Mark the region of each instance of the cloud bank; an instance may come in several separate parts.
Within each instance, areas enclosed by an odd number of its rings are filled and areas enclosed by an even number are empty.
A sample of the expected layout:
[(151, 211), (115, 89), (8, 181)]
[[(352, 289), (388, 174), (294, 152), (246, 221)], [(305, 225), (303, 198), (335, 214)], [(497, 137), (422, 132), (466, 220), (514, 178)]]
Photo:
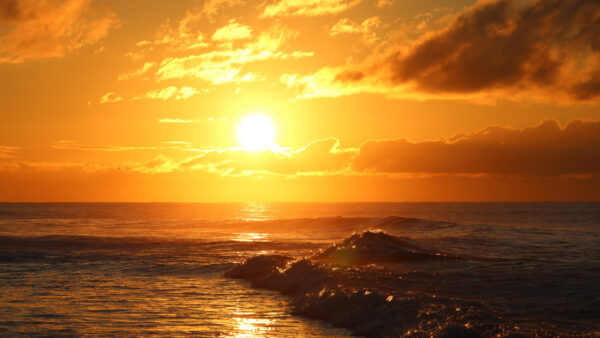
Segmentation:
[(358, 148), (341, 148), (339, 140), (331, 138), (316, 141), (299, 150), (275, 152), (271, 151), (251, 152), (239, 149), (212, 150), (180, 162), (168, 169), (173, 171), (200, 170), (227, 175), (271, 174), (278, 175), (469, 175), (491, 175), (525, 177), (541, 177), (595, 175), (600, 175), (600, 121), (573, 120), (563, 128), (554, 120), (545, 120), (539, 125), (523, 129), (514, 129), (509, 127), (491, 126), (476, 132), (457, 135), (449, 138), (432, 141), (412, 142), (404, 139), (372, 140), (363, 144)]
[(360, 172), (379, 173), (478, 174), (505, 175), (550, 176), (592, 174), (600, 174), (600, 121), (573, 120), (565, 128), (561, 128), (556, 120), (547, 120), (534, 127), (519, 130), (506, 127), (491, 126), (477, 132), (436, 141), (422, 142), (412, 142), (403, 139), (391, 140), (373, 140), (362, 145), (352, 165), (353, 169)]
[[(278, 176), (287, 177), (310, 176), (385, 176), (394, 178), (447, 176), (470, 177), (510, 177), (522, 179), (532, 179), (600, 177), (600, 121), (573, 120), (562, 128), (556, 120), (546, 120), (538, 125), (522, 129), (514, 129), (510, 127), (490, 126), (478, 131), (438, 140), (415, 142), (404, 139), (371, 140), (356, 148), (343, 148), (335, 137), (317, 140), (300, 149), (280, 148), (274, 151), (269, 150), (254, 152), (237, 148), (219, 149), (198, 149), (187, 143), (182, 146), (177, 144), (141, 147), (79, 144), (71, 141), (63, 141), (50, 145), (55, 150), (110, 152), (135, 151), (156, 152), (179, 151), (179, 155), (193, 151), (199, 155), (173, 157), (160, 154), (150, 161), (123, 163), (119, 165), (123, 170), (145, 173), (164, 173), (198, 171), (225, 176)], [(18, 169), (24, 162), (19, 159), (18, 147), (0, 147), (0, 167)], [(69, 168), (74, 166), (104, 170), (115, 167), (114, 163), (107, 164), (97, 163), (68, 163)], [(200, 120), (160, 119), (160, 123), (194, 123)], [(37, 165), (29, 164), (30, 168)]]

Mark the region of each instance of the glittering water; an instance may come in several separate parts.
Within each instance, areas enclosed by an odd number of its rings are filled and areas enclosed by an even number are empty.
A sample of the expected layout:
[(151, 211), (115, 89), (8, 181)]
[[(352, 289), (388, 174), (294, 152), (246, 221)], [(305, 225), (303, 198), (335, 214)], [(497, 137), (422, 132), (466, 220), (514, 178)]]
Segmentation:
[(191, 334), (205, 336), (348, 336), (352, 331), (333, 327), (329, 323), (291, 315), (289, 298), (273, 291), (252, 288), (246, 281), (222, 277), (224, 273), (246, 258), (261, 254), (282, 254), (297, 258), (309, 256), (364, 229), (382, 229), (389, 234), (408, 237), (420, 245), (465, 258), (451, 261), (407, 261), (356, 267), (343, 278), (362, 283), (379, 292), (406, 298), (417, 304), (418, 320), (406, 332), (435, 333), (437, 328), (450, 324), (492, 326), (500, 333), (599, 335), (600, 300), (600, 203), (407, 203), (317, 204), (78, 204), (0, 204), (0, 335), (174, 335)]

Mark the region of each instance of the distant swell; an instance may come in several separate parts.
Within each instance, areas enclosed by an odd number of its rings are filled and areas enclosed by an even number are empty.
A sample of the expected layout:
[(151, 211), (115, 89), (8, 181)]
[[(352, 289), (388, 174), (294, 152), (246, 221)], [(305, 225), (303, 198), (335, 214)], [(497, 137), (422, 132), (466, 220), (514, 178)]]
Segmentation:
[[(164, 261), (169, 262), (184, 260), (202, 263), (215, 261), (219, 263), (236, 261), (236, 257), (231, 253), (245, 253), (249, 255), (264, 251), (269, 252), (273, 251), (290, 253), (301, 252), (312, 252), (323, 245), (309, 242), (275, 241), (268, 241), (248, 242), (231, 240), (215, 241), (196, 239), (170, 239), (139, 237), (110, 237), (88, 236), (50, 235), (48, 236), (0, 236), (0, 263), (50, 262), (55, 263), (79, 261), (83, 262), (104, 261), (111, 263), (117, 261), (127, 261), (144, 263), (148, 260), (152, 266), (157, 265)], [(158, 267), (154, 268), (159, 272), (164, 271), (168, 274), (168, 265), (162, 269)], [(178, 271), (186, 271), (187, 267), (183, 269), (177, 268)]]
[(198, 239), (163, 239), (147, 237), (110, 237), (88, 236), (55, 235), (43, 236), (0, 236), (0, 248), (43, 248), (48, 250), (57, 249), (123, 249), (152, 248), (163, 247), (168, 248), (204, 246), (211, 247), (225, 247), (233, 249), (255, 248), (259, 249), (266, 248), (280, 249), (301, 247), (318, 248), (322, 245), (308, 242), (296, 242), (288, 241), (284, 242), (274, 241), (237, 241), (233, 240), (213, 241)]

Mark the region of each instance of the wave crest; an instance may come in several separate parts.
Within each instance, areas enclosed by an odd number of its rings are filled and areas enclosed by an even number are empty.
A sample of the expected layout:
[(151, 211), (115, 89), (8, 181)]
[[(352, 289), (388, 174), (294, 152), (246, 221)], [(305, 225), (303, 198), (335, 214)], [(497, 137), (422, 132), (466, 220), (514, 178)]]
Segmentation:
[(368, 286), (374, 281), (368, 278), (368, 271), (349, 266), (337, 265), (341, 262), (354, 264), (378, 261), (392, 261), (444, 257), (412, 240), (393, 236), (380, 232), (367, 231), (359, 235), (354, 234), (337, 246), (333, 246), (310, 259), (305, 258), (294, 261), (291, 257), (275, 255), (264, 255), (252, 257), (225, 273), (225, 277), (248, 279), (252, 287), (276, 290), (283, 294), (292, 296), (292, 313), (306, 317), (324, 320), (334, 325), (350, 329), (357, 336), (400, 336), (415, 326), (423, 305), (409, 298), (395, 296)]
[(338, 245), (333, 245), (321, 253), (316, 254), (313, 258), (335, 264), (346, 265), (377, 263), (397, 262), (420, 259), (438, 259), (442, 258), (457, 259), (458, 256), (440, 252), (430, 249), (411, 239), (406, 237), (398, 237), (387, 234), (381, 231), (366, 231), (361, 234), (354, 234), (350, 237), (346, 239)]

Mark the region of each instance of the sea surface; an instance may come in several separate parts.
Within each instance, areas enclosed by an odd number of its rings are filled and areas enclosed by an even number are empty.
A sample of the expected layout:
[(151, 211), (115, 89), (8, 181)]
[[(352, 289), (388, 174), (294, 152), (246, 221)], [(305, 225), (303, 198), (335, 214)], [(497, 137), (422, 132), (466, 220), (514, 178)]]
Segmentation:
[(257, 204), (103, 203), (0, 203), (0, 336), (172, 336), (191, 335), (212, 337), (361, 336), (591, 336), (600, 337), (600, 203), (273, 203)]

